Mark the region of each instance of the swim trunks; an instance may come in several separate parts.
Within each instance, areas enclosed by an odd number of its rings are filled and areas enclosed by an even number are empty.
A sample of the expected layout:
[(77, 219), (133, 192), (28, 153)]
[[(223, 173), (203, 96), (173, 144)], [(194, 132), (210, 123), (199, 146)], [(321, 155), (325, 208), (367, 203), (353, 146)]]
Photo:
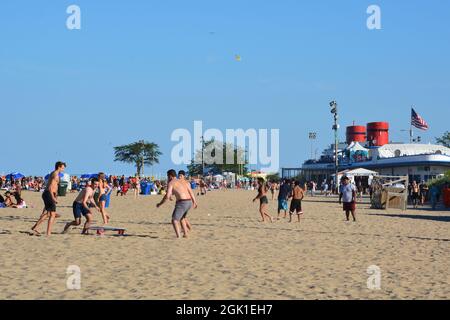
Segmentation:
[(294, 211), (298, 214), (301, 214), (302, 212), (302, 204), (300, 199), (292, 199), (290, 207), (290, 212), (293, 213)]
[(354, 202), (344, 202), (343, 205), (343, 211), (355, 211), (356, 209), (356, 203)]
[(285, 212), (288, 208), (288, 201), (285, 199), (279, 199), (278, 202), (278, 210), (285, 210)]
[(177, 201), (172, 215), (172, 220), (179, 221), (186, 217), (187, 214), (190, 209), (191, 209), (192, 205), (192, 200), (190, 199), (188, 200), (183, 200)]
[(56, 212), (56, 204), (52, 198), (51, 194), (49, 190), (45, 190), (42, 195), (42, 198), (44, 202), (45, 208), (46, 211), (51, 212)]
[(73, 214), (75, 219), (81, 218), (82, 215), (85, 216), (91, 212), (85, 208), (82, 203), (76, 202), (77, 201), (73, 202), (73, 207), (72, 205), (73, 210)]

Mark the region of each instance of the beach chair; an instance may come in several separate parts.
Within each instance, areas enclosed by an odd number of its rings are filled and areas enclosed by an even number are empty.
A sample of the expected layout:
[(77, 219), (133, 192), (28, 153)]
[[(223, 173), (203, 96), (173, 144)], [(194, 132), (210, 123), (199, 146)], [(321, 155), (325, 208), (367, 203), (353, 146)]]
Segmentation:
[(93, 226), (88, 229), (89, 230), (96, 231), (97, 235), (102, 235), (106, 232), (104, 231), (110, 231), (117, 232), (118, 235), (123, 236), (125, 235), (126, 228), (120, 228), (104, 226)]

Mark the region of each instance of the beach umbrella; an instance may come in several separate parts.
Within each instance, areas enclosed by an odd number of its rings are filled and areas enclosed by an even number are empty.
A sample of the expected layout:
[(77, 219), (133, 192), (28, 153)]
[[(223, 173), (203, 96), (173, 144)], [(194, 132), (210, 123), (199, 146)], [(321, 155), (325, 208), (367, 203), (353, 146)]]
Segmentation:
[(15, 180), (20, 179), (26, 177), (22, 174), (17, 172), (13, 173), (12, 173), (6, 176), (7, 181), (8, 180), (12, 180), (13, 179)]

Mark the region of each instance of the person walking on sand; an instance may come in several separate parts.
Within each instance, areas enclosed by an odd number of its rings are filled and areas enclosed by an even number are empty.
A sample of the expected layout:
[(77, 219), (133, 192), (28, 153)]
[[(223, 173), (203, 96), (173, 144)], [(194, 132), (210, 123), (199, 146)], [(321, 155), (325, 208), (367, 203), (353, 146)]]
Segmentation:
[(55, 169), (50, 175), (46, 188), (43, 193), (42, 196), (45, 208), (44, 207), (45, 213), (41, 214), (41, 216), (34, 226), (31, 229), (34, 234), (38, 235), (40, 234), (37, 230), (38, 226), (44, 221), (48, 218), (48, 223), (46, 236), (51, 236), (51, 231), (57, 217), (56, 209), (57, 199), (57, 192), (60, 179), (59, 176), (66, 168), (66, 163), (58, 161), (55, 165)]
[(78, 195), (74, 201), (72, 206), (74, 218), (74, 221), (66, 224), (64, 229), (62, 233), (65, 234), (68, 232), (71, 226), (79, 226), (81, 223), (81, 217), (84, 216), (86, 220), (83, 229), (82, 234), (87, 234), (89, 228), (93, 220), (93, 215), (91, 211), (91, 206), (95, 207), (98, 211), (102, 211), (95, 202), (94, 197), (95, 191), (99, 186), (99, 181), (97, 178), (93, 178), (90, 184), (85, 187)]
[(141, 183), (140, 179), (138, 175), (136, 175), (135, 179), (133, 181), (134, 194), (134, 198), (137, 199), (139, 198), (141, 192), (141, 188), (140, 183)]
[[(191, 189), (192, 194), (193, 193), (190, 182), (187, 180), (186, 179), (186, 174), (184, 170), (180, 170), (178, 173), (178, 177), (179, 181), (185, 183), (186, 187), (190, 189)], [(192, 230), (192, 226), (189, 221), (186, 215), (185, 215), (183, 219), (184, 221), (185, 219), (186, 226), (189, 232), (193, 231)]]
[(177, 238), (181, 238), (180, 223), (185, 237), (187, 239), (189, 231), (186, 222), (186, 217), (188, 212), (192, 207), (197, 208), (197, 203), (194, 195), (192, 191), (184, 182), (177, 179), (175, 170), (172, 169), (167, 172), (168, 183), (167, 192), (163, 198), (160, 203), (157, 204), (157, 208), (161, 207), (164, 203), (168, 201), (174, 195), (176, 199), (176, 204), (172, 216), (172, 222)]
[(298, 223), (300, 223), (300, 219), (303, 214), (302, 207), (302, 201), (304, 197), (304, 190), (300, 187), (300, 183), (299, 181), (295, 181), (295, 186), (292, 191), (292, 195), (291, 193), (292, 198), (290, 208), (290, 218), (289, 222), (292, 222), (292, 216), (295, 212), (298, 218)]
[(270, 185), (270, 189), (272, 198), (272, 202), (274, 200), (275, 190), (277, 189), (277, 185), (276, 182), (272, 182)]
[(278, 213), (277, 220), (280, 220), (280, 217), (281, 211), (284, 211), (284, 218), (288, 217), (287, 216), (288, 204), (288, 200), (292, 190), (291, 191), (290, 181), (288, 180), (284, 180), (281, 184), (279, 188), (278, 197)]
[(253, 203), (254, 202), (259, 199), (260, 201), (260, 207), (259, 211), (261, 215), (263, 224), (266, 220), (266, 217), (268, 217), (271, 223), (272, 222), (273, 224), (273, 218), (267, 212), (267, 207), (269, 202), (267, 196), (268, 187), (263, 178), (262, 179), (261, 177), (257, 179), (258, 183), (258, 192), (257, 196), (253, 199)]
[(412, 201), (414, 208), (418, 208), (418, 207), (420, 200), (420, 190), (419, 186), (416, 181), (413, 181), (411, 188), (412, 190)]
[(346, 175), (342, 179), (342, 183), (340, 187), (339, 202), (341, 205), (343, 201), (343, 209), (345, 212), (347, 221), (349, 221), (350, 212), (351, 214), (355, 223), (356, 221), (356, 187), (352, 184), (351, 184), (349, 179)]
[(106, 175), (102, 172), (101, 171), (98, 175), (98, 185), (99, 195), (98, 202), (103, 221), (103, 224), (108, 224), (110, 219), (110, 215), (106, 212), (106, 205), (107, 197), (110, 192), (112, 192), (112, 188), (109, 185), (106, 179)]

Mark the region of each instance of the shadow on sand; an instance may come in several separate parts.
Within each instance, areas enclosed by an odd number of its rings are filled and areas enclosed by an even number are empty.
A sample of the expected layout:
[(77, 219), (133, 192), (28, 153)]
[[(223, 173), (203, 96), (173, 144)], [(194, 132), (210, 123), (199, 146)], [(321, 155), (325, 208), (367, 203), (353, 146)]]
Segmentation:
[(375, 214), (368, 214), (371, 216), (380, 216), (385, 217), (400, 218), (404, 218), (422, 220), (426, 220), (442, 222), (450, 222), (450, 216), (443, 216), (423, 215), (402, 214), (382, 214), (379, 213)]

